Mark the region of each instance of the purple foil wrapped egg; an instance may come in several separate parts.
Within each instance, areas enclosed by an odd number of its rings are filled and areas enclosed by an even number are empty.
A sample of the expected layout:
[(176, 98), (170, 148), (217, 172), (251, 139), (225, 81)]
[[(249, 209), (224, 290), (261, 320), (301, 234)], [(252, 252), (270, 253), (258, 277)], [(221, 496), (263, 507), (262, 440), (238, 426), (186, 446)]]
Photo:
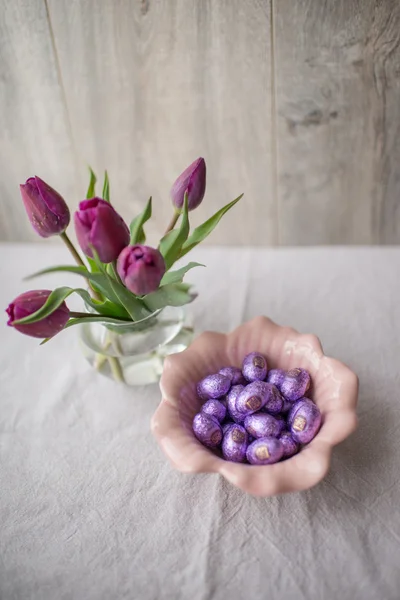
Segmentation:
[(214, 399), (209, 399), (211, 400), (206, 401), (201, 410), (204, 413), (214, 417), (220, 422), (221, 422), (225, 419), (227, 410), (223, 403), (218, 400)]
[(198, 413), (193, 420), (193, 431), (196, 437), (202, 444), (211, 448), (216, 448), (221, 443), (223, 435), (221, 427), (218, 421), (213, 417), (204, 413)]
[(283, 458), (288, 458), (292, 456), (297, 453), (299, 449), (299, 445), (293, 438), (289, 431), (283, 431), (279, 437), (280, 440), (283, 446)]
[(265, 382), (264, 386), (267, 386), (268, 390), (268, 398), (265, 405), (263, 410), (273, 414), (277, 414), (281, 412), (284, 404), (284, 398), (276, 386), (270, 383)]
[(225, 459), (234, 462), (244, 462), (246, 457), (246, 452), (248, 444), (248, 435), (245, 429), (240, 424), (235, 424), (226, 430), (225, 434), (222, 441), (222, 454)]
[(231, 386), (231, 383), (229, 378), (225, 376), (218, 373), (218, 374), (209, 375), (200, 381), (197, 385), (197, 392), (199, 396), (202, 400), (207, 400), (212, 398), (217, 399), (222, 397), (227, 394)]
[(239, 414), (246, 416), (259, 411), (266, 403), (269, 397), (269, 392), (267, 386), (270, 385), (260, 381), (254, 381), (246, 386), (236, 399), (236, 409)]
[(249, 463), (253, 465), (266, 465), (278, 462), (283, 457), (283, 445), (281, 441), (274, 437), (264, 437), (256, 440), (248, 446), (246, 456)]
[(246, 380), (250, 382), (259, 381), (263, 381), (267, 374), (267, 362), (264, 356), (257, 352), (252, 352), (245, 357), (243, 361), (242, 368), (242, 372)]
[(237, 399), (241, 392), (245, 389), (243, 385), (237, 385), (232, 387), (227, 396), (226, 395), (227, 408), (229, 416), (237, 423), (243, 423), (245, 416), (236, 409), (236, 403)]
[(308, 443), (315, 437), (320, 427), (322, 418), (319, 408), (309, 399), (303, 398), (294, 404), (288, 418), (288, 424), (290, 428), (290, 432), (294, 440), (299, 443), (304, 444)]
[(240, 368), (234, 367), (225, 367), (221, 369), (220, 368), (219, 373), (229, 378), (232, 386), (242, 384), (247, 384), (247, 382), (244, 377)]
[(274, 437), (278, 437), (282, 430), (282, 426), (278, 419), (267, 413), (258, 412), (259, 413), (248, 415), (244, 421), (244, 426), (248, 433), (255, 438)]
[(268, 373), (267, 378), (267, 382), (268, 382), (274, 385), (280, 390), (282, 384), (284, 380), (287, 372), (281, 369), (271, 369)]
[(281, 385), (281, 391), (287, 400), (293, 402), (303, 397), (310, 388), (311, 382), (310, 374), (304, 369), (296, 368), (287, 372), (284, 380)]

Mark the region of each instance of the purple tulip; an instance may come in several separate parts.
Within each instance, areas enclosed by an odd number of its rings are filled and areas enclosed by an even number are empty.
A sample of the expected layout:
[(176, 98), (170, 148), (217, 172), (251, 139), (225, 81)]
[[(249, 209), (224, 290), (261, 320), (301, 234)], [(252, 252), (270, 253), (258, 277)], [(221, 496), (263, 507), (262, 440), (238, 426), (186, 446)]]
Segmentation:
[(138, 296), (142, 296), (157, 290), (166, 269), (164, 259), (161, 253), (156, 249), (138, 244), (133, 246), (128, 246), (124, 248), (118, 258), (117, 269), (119, 276), (128, 289)]
[(63, 233), (69, 225), (70, 219), (70, 211), (62, 196), (41, 179), (36, 176), (28, 179), (25, 184), (20, 185), (21, 196), (24, 203), (27, 214), (34, 229), (40, 236), (45, 238)]
[(51, 292), (50, 290), (32, 290), (19, 295), (8, 307), (6, 311), (9, 316), (8, 325), (13, 327), (23, 334), (38, 338), (47, 338), (52, 337), (61, 331), (64, 327), (69, 319), (69, 311), (64, 301), (52, 314), (43, 319), (34, 323), (28, 324), (14, 324), (14, 322), (30, 315), (34, 313), (44, 305)]
[(171, 195), (174, 205), (177, 209), (181, 209), (183, 205), (186, 191), (188, 195), (188, 211), (192, 210), (198, 207), (202, 201), (205, 193), (206, 185), (206, 164), (204, 158), (198, 158), (188, 167), (184, 171), (177, 179), (173, 185), (171, 191)]
[(121, 251), (129, 244), (130, 236), (128, 227), (120, 216), (109, 203), (102, 199), (96, 197), (79, 203), (79, 210), (74, 213), (74, 220), (75, 228), (78, 241), (84, 253), (89, 257), (93, 257), (92, 248), (94, 249), (103, 263), (109, 263), (117, 259)]

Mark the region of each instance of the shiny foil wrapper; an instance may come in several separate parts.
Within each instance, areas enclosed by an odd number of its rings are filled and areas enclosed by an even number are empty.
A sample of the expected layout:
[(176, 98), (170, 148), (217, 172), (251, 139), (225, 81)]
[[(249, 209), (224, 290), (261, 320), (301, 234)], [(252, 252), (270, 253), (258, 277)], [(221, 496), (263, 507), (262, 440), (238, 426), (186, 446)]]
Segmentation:
[(248, 434), (244, 427), (238, 424), (235, 424), (228, 428), (223, 436), (222, 445), (222, 454), (225, 459), (234, 462), (245, 462), (248, 443)]
[(265, 357), (261, 354), (257, 352), (252, 352), (245, 357), (242, 364), (242, 372), (246, 380), (250, 382), (258, 381), (262, 381), (266, 378), (267, 372), (267, 361)]
[(197, 392), (199, 396), (202, 400), (215, 399), (221, 398), (227, 394), (231, 386), (231, 382), (229, 378), (223, 375), (218, 373), (218, 374), (209, 375), (200, 381), (197, 385)]
[(278, 462), (283, 457), (283, 446), (281, 441), (274, 437), (264, 437), (256, 440), (248, 446), (246, 456), (249, 463), (255, 465), (266, 465)]

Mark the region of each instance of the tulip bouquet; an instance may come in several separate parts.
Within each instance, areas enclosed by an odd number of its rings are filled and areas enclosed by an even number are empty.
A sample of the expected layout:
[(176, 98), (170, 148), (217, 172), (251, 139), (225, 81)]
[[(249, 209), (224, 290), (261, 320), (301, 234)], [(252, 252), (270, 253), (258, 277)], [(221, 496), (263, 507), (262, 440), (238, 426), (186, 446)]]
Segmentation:
[[(206, 187), (206, 165), (203, 158), (198, 158), (176, 180), (171, 189), (173, 212), (171, 221), (156, 248), (146, 245), (145, 225), (152, 215), (152, 198), (148, 201), (142, 212), (132, 220), (129, 228), (110, 203), (110, 186), (106, 172), (101, 197), (96, 196), (96, 178), (92, 170), (86, 196), (73, 216), (76, 235), (84, 257), (78, 252), (66, 232), (70, 222), (70, 210), (61, 195), (38, 177), (32, 177), (20, 186), (22, 198), (32, 226), (42, 238), (59, 235), (68, 248), (77, 264), (49, 267), (29, 277), (58, 272), (74, 273), (87, 281), (84, 287), (60, 287), (54, 290), (32, 290), (19, 295), (7, 308), (8, 324), (23, 334), (43, 339), (44, 343), (66, 328), (82, 323), (99, 322), (115, 332), (124, 324), (138, 323), (168, 306), (182, 306), (192, 301), (195, 296), (189, 284), (183, 282), (184, 275), (191, 269), (200, 265), (194, 261), (173, 271), (174, 264), (208, 236), (226, 212), (240, 200), (240, 196), (222, 208), (206, 221), (191, 231), (188, 212), (199, 206), (203, 199)], [(77, 294), (84, 302), (86, 310), (78, 313), (68, 309), (65, 300), (72, 294)]]

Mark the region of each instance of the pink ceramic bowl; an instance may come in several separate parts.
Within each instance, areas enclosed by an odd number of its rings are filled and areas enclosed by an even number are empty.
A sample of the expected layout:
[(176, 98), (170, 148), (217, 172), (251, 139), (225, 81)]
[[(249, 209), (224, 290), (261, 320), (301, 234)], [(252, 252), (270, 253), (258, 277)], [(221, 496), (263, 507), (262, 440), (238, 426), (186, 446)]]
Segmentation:
[[(299, 333), (293, 329), (279, 326), (266, 317), (257, 317), (239, 327), (229, 334), (206, 332), (200, 335), (187, 350), (166, 359), (160, 384), (162, 400), (152, 419), (152, 431), (164, 452), (175, 468), (185, 473), (208, 472), (219, 473), (236, 486), (249, 493), (265, 497), (287, 492), (304, 490), (313, 486), (323, 479), (329, 468), (332, 448), (351, 434), (356, 428), (357, 420), (355, 411), (358, 395), (358, 378), (350, 369), (340, 362), (324, 355), (319, 339), (313, 335)], [(195, 437), (192, 431), (192, 421), (202, 404), (196, 393), (196, 383), (207, 374), (211, 374), (228, 365), (240, 366), (245, 355), (252, 351), (259, 351), (267, 357), (269, 368), (281, 368), (287, 370), (297, 367), (306, 368), (312, 375), (312, 397), (321, 410), (323, 420), (321, 428), (316, 437), (295, 456), (283, 462), (265, 466), (255, 466), (230, 462), (224, 460), (202, 445)]]

